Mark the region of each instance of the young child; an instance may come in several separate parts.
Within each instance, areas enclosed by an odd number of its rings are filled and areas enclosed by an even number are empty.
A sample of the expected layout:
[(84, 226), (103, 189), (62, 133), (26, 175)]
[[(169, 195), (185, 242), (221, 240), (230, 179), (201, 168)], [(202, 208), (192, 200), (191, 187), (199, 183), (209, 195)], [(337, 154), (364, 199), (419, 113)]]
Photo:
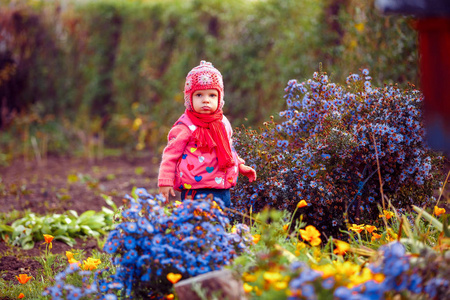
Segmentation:
[(256, 173), (254, 169), (245, 165), (243, 160), (239, 158), (232, 144), (232, 128), (228, 120), (223, 114), (222, 108), (224, 104), (224, 89), (222, 75), (211, 63), (202, 60), (199, 66), (192, 69), (188, 74), (186, 78), (184, 93), (186, 111), (175, 123), (168, 135), (168, 144), (164, 150), (158, 178), (159, 191), (169, 202), (169, 195), (175, 196), (174, 190), (181, 191), (181, 200), (190, 197), (194, 199), (201, 195), (211, 195), (221, 199), (226, 207), (230, 207), (230, 188), (235, 186), (239, 173), (247, 177), (250, 182), (256, 180)]

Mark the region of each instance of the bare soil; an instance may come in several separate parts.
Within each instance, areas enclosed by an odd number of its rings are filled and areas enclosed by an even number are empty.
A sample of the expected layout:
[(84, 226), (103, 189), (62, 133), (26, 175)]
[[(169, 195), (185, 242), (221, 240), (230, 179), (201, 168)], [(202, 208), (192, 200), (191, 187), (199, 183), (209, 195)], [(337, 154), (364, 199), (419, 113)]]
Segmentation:
[[(144, 187), (151, 193), (157, 193), (157, 184), (156, 179), (159, 159), (147, 153), (137, 156), (110, 157), (95, 161), (78, 158), (58, 157), (50, 157), (40, 164), (18, 160), (12, 162), (9, 166), (0, 168), (0, 213), (5, 216), (13, 210), (33, 212), (42, 215), (64, 212), (68, 210), (76, 210), (79, 214), (87, 210), (101, 211), (102, 206), (109, 207), (100, 195), (103, 194), (111, 196), (116, 205), (120, 206), (124, 195), (131, 193), (133, 187)], [(44, 254), (45, 245), (37, 244), (32, 250), (24, 250), (18, 247), (11, 247), (4, 240), (0, 240), (0, 276), (5, 280), (16, 282), (16, 276), (23, 273), (34, 276), (42, 266), (35, 258)], [(78, 239), (74, 248), (83, 250), (88, 256), (93, 249), (99, 249), (95, 239)], [(53, 241), (52, 253), (64, 253), (72, 248), (61, 241)], [(0, 214), (0, 223), (3, 220)]]

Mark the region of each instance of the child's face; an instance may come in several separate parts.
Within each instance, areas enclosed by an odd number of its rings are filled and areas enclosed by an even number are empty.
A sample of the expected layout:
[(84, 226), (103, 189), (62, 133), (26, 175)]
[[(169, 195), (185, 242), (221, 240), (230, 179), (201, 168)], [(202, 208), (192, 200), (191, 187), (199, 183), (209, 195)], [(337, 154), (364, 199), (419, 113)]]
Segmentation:
[(213, 114), (217, 110), (218, 106), (219, 98), (218, 100), (219, 92), (215, 89), (208, 89), (204, 90), (198, 90), (193, 93), (192, 98), (192, 103), (194, 111), (201, 114)]

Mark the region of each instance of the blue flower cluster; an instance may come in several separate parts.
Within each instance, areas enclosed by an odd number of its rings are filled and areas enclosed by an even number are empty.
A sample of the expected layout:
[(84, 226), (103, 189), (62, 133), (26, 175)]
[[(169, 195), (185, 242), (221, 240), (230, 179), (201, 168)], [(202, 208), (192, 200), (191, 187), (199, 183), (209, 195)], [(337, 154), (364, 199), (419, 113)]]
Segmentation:
[(160, 204), (163, 200), (160, 195), (154, 196), (149, 194), (145, 189), (136, 189), (137, 198), (126, 196), (127, 202), (127, 209), (122, 212), (122, 221), (114, 230), (110, 232), (103, 250), (113, 255), (116, 272), (112, 277), (113, 283), (125, 287), (125, 293), (128, 297), (133, 293), (144, 297), (153, 296), (158, 297), (171, 292), (172, 285), (165, 276), (170, 273), (176, 273), (181, 274), (183, 279), (219, 269), (226, 265), (253, 241), (247, 225), (238, 225), (232, 234), (225, 231), (229, 224), (229, 220), (216, 201), (221, 200), (209, 198), (198, 200), (189, 200), (165, 206)]
[(358, 300), (362, 299), (372, 300), (385, 299), (386, 295), (391, 295), (402, 292), (412, 294), (420, 294), (427, 295), (431, 299), (435, 299), (438, 289), (442, 287), (448, 290), (450, 286), (448, 279), (437, 278), (433, 278), (425, 283), (417, 268), (413, 269), (411, 262), (411, 256), (406, 254), (404, 246), (398, 242), (393, 242), (380, 248), (379, 252), (383, 254), (383, 258), (377, 264), (369, 266), (373, 272), (384, 274), (385, 278), (382, 282), (378, 283), (372, 280), (357, 286), (351, 289), (344, 287), (340, 287), (335, 290), (334, 295), (337, 299), (346, 300)]
[[(316, 290), (314, 286), (316, 280), (321, 278), (321, 273), (314, 270), (310, 268), (306, 263), (302, 262), (294, 262), (291, 266), (291, 272), (296, 273), (301, 272), (298, 276), (292, 279), (289, 284), (290, 295), (287, 300), (305, 299), (309, 300), (313, 300), (317, 299)], [(322, 288), (329, 289), (334, 286), (334, 282), (332, 278), (328, 278), (322, 282)]]
[[(115, 292), (111, 293), (103, 293), (111, 290), (113, 291), (124, 287), (113, 284), (102, 285), (99, 276), (109, 269), (106, 269), (94, 272), (93, 281), (91, 278), (93, 272), (89, 271), (82, 271), (77, 263), (72, 263), (67, 266), (66, 269), (59, 273), (55, 277), (55, 285), (46, 288), (43, 293), (43, 296), (50, 296), (54, 300), (69, 299), (73, 300), (84, 299), (90, 295), (94, 295), (99, 296), (95, 299), (108, 300), (116, 300), (118, 299)], [(81, 282), (80, 286), (76, 286), (66, 283), (67, 277), (72, 275), (70, 274), (76, 274), (81, 278)]]
[[(336, 286), (336, 281), (332, 276), (324, 279), (320, 272), (311, 269), (304, 262), (294, 262), (291, 267), (293, 274), (297, 273), (289, 283), (290, 296), (288, 300), (303, 299), (311, 300), (320, 298), (319, 295), (340, 300), (375, 300), (390, 299), (395, 295), (400, 293), (406, 296), (408, 299), (414, 296), (426, 299), (447, 299), (450, 294), (450, 281), (440, 276), (437, 276), (426, 279), (422, 276), (423, 268), (428, 272), (436, 272), (437, 270), (432, 271), (428, 265), (421, 266), (421, 262), (425, 257), (425, 254), (414, 258), (405, 252), (405, 248), (400, 242), (393, 242), (380, 248), (374, 264), (369, 264), (369, 267), (373, 273), (382, 274), (385, 278), (380, 282), (370, 280), (350, 288), (343, 286)], [(440, 271), (448, 272), (445, 266)]]
[(305, 216), (308, 222), (325, 232), (339, 236), (339, 229), (345, 227), (343, 215), (347, 215), (350, 222), (371, 222), (378, 217), (378, 205), (381, 201), (377, 162), (380, 166), (384, 192), (396, 208), (408, 208), (414, 199), (418, 205), (432, 204), (432, 190), (437, 188), (442, 158), (428, 148), (424, 141), (424, 130), (421, 120), (422, 94), (412, 86), (402, 89), (394, 85), (379, 88), (372, 86), (368, 70), (364, 69), (360, 74), (351, 74), (346, 81), (346, 86), (330, 83), (327, 75), (316, 72), (305, 82), (289, 81), (285, 91), (287, 109), (279, 113), (285, 120), (280, 125), (273, 121), (267, 122), (261, 132), (246, 130), (237, 134), (236, 148), (247, 163), (256, 167), (260, 178), (256, 183), (238, 182), (234, 195), (235, 209), (242, 210), (252, 205), (255, 212), (268, 205), (293, 211), (299, 200), (304, 199), (312, 204), (307, 211)]

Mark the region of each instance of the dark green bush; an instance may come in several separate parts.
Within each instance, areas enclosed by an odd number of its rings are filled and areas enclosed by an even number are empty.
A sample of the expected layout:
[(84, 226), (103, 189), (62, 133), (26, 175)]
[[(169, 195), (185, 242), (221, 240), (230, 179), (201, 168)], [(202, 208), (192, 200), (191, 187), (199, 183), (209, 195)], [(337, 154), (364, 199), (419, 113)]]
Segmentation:
[(442, 177), (442, 158), (426, 146), (424, 139), (425, 134), (421, 118), (423, 95), (411, 86), (404, 89), (394, 86), (376, 87), (372, 86), (368, 70), (364, 69), (361, 74), (352, 74), (347, 78), (345, 86), (330, 82), (327, 75), (315, 72), (312, 78), (305, 82), (289, 81), (285, 95), (287, 110), (279, 113), (287, 120), (278, 124), (271, 120), (260, 131), (242, 130), (237, 135), (236, 149), (245, 161), (257, 170), (258, 178), (257, 182), (239, 181), (235, 189), (232, 203), (242, 213), (252, 207), (253, 211), (259, 211), (268, 205), (283, 210), (294, 211), (299, 201), (305, 199), (310, 205), (302, 211), (305, 221), (330, 235), (341, 236), (339, 229), (345, 229), (348, 223), (372, 223), (378, 219), (379, 207), (388, 208), (388, 199), (401, 214), (411, 209), (411, 204), (432, 206), (435, 200), (432, 196)]

